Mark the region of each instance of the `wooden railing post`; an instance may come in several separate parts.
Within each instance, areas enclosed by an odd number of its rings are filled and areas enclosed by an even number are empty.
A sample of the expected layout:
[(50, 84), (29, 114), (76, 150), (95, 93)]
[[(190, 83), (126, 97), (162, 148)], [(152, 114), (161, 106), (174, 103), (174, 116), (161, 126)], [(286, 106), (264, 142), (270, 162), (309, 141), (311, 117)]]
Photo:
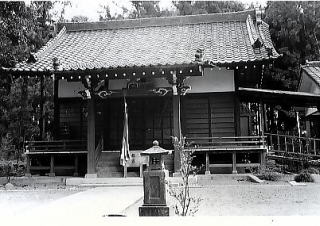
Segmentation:
[(301, 143), (301, 139), (302, 138), (298, 137), (299, 145), (299, 152), (301, 155), (302, 151), (302, 147), (301, 145), (302, 141)]
[(264, 149), (262, 152), (261, 150), (260, 157), (260, 167), (263, 171), (265, 169), (266, 161), (266, 152)]
[(31, 175), (30, 166), (31, 168), (31, 158), (27, 153), (26, 158), (26, 171), (25, 176), (30, 177)]
[(50, 158), (50, 171), (49, 175), (50, 177), (54, 177), (55, 176), (54, 161), (54, 155), (51, 155)]
[(206, 169), (205, 174), (208, 175), (210, 174), (210, 164), (209, 153), (207, 152), (205, 153), (205, 157)]
[(78, 155), (75, 155), (74, 166), (74, 174), (72, 174), (76, 177), (79, 175), (78, 170)]
[(291, 137), (292, 149), (293, 154), (294, 152), (294, 139), (295, 138)]
[(287, 143), (287, 137), (285, 135), (284, 139), (285, 145), (285, 152), (288, 152)]
[(279, 150), (281, 150), (280, 145), (280, 137), (278, 133), (277, 135), (277, 150), (281, 151)]
[(237, 174), (236, 163), (236, 152), (234, 152), (236, 151), (232, 152), (232, 174)]
[(314, 154), (317, 155), (316, 146), (316, 139), (314, 139)]

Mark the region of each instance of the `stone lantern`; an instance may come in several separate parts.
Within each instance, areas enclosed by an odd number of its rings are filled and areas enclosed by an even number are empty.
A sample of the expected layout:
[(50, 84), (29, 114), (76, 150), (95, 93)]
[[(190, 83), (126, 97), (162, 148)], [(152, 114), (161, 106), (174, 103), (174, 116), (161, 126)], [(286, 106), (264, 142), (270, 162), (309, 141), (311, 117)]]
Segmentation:
[(163, 156), (169, 153), (169, 151), (164, 149), (160, 147), (158, 141), (154, 141), (152, 147), (142, 152), (141, 155), (145, 155), (149, 156), (149, 165), (147, 170), (143, 174), (144, 198), (144, 203), (139, 209), (139, 216), (169, 216), (169, 208), (166, 204), (166, 192), (165, 175), (166, 175), (164, 167), (164, 161)]

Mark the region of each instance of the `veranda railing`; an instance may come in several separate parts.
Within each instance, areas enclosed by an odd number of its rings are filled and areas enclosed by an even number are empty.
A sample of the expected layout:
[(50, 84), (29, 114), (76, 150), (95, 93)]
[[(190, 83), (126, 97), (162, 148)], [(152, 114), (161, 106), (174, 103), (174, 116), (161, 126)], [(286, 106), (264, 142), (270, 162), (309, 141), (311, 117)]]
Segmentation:
[(271, 151), (270, 154), (276, 156), (295, 159), (296, 160), (306, 161), (319, 160), (320, 158), (320, 139), (318, 138), (301, 137), (289, 135), (266, 133), (267, 137), (267, 141)]
[(53, 153), (51, 154), (58, 153), (83, 153), (87, 152), (87, 142), (84, 140), (55, 140), (53, 141), (26, 141), (25, 144), (25, 150), (26, 154), (38, 154)]

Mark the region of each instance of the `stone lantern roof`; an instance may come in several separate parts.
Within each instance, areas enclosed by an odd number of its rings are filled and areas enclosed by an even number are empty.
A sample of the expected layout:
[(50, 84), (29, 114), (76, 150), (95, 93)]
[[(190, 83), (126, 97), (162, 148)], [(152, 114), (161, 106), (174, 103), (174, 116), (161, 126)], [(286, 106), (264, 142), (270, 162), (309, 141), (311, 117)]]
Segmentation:
[(165, 155), (169, 153), (169, 150), (164, 149), (159, 146), (159, 142), (155, 140), (154, 142), (153, 140), (153, 146), (150, 148), (142, 152), (141, 151), (141, 155), (148, 155), (161, 154)]

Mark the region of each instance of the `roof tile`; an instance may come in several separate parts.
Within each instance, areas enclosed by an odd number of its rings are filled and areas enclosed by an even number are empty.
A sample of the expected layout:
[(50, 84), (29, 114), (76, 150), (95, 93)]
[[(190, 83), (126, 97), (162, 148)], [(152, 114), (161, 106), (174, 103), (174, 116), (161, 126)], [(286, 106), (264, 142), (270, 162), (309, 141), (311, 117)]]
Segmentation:
[[(267, 24), (263, 23), (257, 26), (254, 22), (254, 15), (251, 10), (237, 13), (214, 14), (165, 18), (153, 18), (134, 20), (113, 21), (102, 23), (66, 24), (56, 37), (50, 41), (39, 51), (35, 54), (37, 61), (29, 64), (25, 62), (17, 64), (12, 70), (35, 70), (42, 71), (47, 70), (54, 71), (52, 62), (55, 57), (59, 59), (60, 65), (59, 70), (78, 70), (106, 68), (151, 66), (166, 65), (181, 65), (195, 63), (195, 54), (198, 49), (204, 49), (204, 61), (214, 64), (224, 64), (272, 59), (279, 56), (272, 44)], [(252, 40), (260, 37), (264, 45), (257, 52), (252, 46)], [(272, 55), (268, 55), (267, 47), (272, 49)]]

